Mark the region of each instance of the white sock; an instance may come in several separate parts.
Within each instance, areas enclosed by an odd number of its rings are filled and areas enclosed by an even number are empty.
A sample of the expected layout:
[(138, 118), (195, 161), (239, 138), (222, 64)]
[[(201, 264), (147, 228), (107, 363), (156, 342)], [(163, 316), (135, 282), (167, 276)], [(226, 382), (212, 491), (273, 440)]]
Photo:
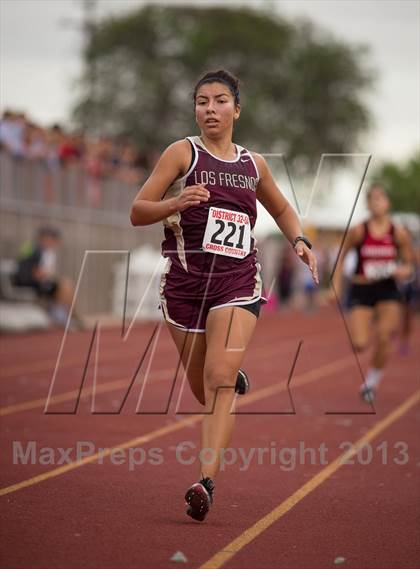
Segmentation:
[(367, 373), (365, 381), (366, 386), (369, 388), (376, 388), (381, 380), (383, 375), (383, 371), (382, 369), (374, 368), (370, 368)]

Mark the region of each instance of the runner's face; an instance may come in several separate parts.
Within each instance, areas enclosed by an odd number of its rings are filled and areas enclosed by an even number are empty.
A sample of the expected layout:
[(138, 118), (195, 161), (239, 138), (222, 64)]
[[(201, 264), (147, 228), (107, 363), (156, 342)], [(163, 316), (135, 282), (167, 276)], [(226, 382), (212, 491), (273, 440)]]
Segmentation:
[(372, 215), (379, 216), (386, 215), (390, 208), (390, 204), (388, 196), (384, 192), (380, 187), (371, 190), (368, 200), (368, 208)]
[(218, 82), (208, 83), (203, 85), (198, 89), (195, 102), (195, 109), (196, 121), (201, 131), (205, 134), (211, 137), (227, 130), (232, 129), (233, 122), (239, 118), (240, 110), (239, 105), (235, 105), (234, 98), (228, 86)]

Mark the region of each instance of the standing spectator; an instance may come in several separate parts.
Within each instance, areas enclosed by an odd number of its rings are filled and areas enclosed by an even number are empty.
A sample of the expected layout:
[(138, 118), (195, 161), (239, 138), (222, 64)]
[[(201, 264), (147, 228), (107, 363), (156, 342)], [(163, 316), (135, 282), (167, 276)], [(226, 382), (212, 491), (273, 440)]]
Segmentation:
[(61, 145), (63, 141), (63, 133), (59, 124), (54, 124), (51, 129), (47, 130), (46, 142), (47, 144), (46, 155), (46, 159), (48, 167), (51, 171), (57, 170), (60, 165), (60, 158), (59, 154)]
[(25, 153), (27, 157), (31, 160), (41, 160), (45, 159), (46, 153), (46, 138), (45, 133), (43, 129), (37, 125), (33, 123), (28, 123), (27, 128), (25, 145), (26, 149)]
[(82, 158), (83, 154), (83, 149), (80, 140), (76, 134), (71, 134), (63, 137), (60, 142), (58, 150), (58, 156), (60, 160), (61, 165), (64, 166), (78, 162)]
[(296, 267), (295, 258), (296, 257), (291, 247), (285, 246), (282, 251), (280, 266), (277, 279), (279, 304), (281, 309), (282, 308), (286, 307), (290, 302), (293, 290), (292, 287)]
[(61, 128), (57, 123), (52, 128), (46, 131), (46, 147), (45, 164), (46, 168), (45, 185), (45, 201), (54, 201), (54, 187), (57, 187), (57, 184), (54, 184), (54, 179), (56, 179), (59, 173), (60, 164), (59, 149), (63, 138), (63, 134)]
[(86, 185), (88, 205), (95, 207), (99, 207), (101, 200), (101, 182), (104, 168), (101, 158), (101, 145), (97, 142), (88, 141), (85, 162), (85, 166), (87, 174), (86, 179)]
[(16, 158), (22, 158), (25, 153), (25, 138), (26, 124), (25, 115), (21, 113), (13, 113), (10, 111), (5, 111), (0, 122), (0, 140), (1, 146), (5, 148)]

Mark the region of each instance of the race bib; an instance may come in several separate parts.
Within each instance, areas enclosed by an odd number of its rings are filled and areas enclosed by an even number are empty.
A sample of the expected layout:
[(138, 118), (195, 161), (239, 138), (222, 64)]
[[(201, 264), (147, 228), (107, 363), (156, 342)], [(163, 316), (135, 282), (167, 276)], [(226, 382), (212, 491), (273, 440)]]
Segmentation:
[(202, 245), (204, 251), (226, 256), (237, 258), (242, 258), (249, 254), (251, 243), (251, 229), (249, 215), (240, 212), (214, 207), (210, 207)]
[(369, 261), (364, 263), (364, 273), (367, 278), (373, 280), (378, 280), (385, 279), (391, 277), (396, 267), (396, 263), (393, 261)]

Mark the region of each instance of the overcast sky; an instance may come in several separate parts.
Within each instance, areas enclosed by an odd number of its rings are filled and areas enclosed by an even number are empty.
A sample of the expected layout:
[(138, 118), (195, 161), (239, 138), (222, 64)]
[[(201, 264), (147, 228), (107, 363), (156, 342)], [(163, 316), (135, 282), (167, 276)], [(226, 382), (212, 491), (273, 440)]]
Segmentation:
[[(287, 17), (294, 18), (306, 17), (338, 37), (350, 42), (365, 43), (371, 47), (370, 63), (379, 71), (376, 91), (368, 98), (376, 125), (367, 143), (366, 152), (372, 154), (376, 163), (383, 158), (404, 159), (420, 147), (420, 32), (420, 2), (408, 0), (280, 0), (276, 2), (257, 0), (253, 4), (265, 4)], [(0, 0), (0, 46), (1, 68), (0, 103), (2, 108), (9, 107), (24, 111), (34, 120), (44, 124), (68, 121), (71, 105), (74, 100), (74, 79), (79, 76), (81, 69), (82, 34), (78, 28), (82, 15), (81, 3), (77, 0)], [(98, 15), (120, 14), (145, 3), (139, 0), (98, 0)], [(208, 4), (225, 3), (212, 1)]]

